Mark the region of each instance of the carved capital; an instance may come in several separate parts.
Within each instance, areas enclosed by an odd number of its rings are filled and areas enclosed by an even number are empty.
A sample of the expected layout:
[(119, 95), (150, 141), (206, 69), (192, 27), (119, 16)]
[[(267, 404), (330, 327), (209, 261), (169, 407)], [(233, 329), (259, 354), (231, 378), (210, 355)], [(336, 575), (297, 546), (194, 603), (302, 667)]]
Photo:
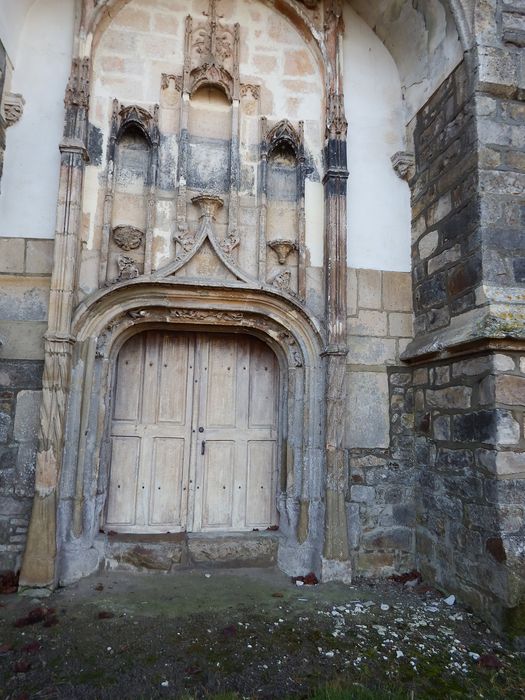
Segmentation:
[(22, 95), (17, 93), (7, 93), (4, 99), (4, 107), (6, 126), (7, 128), (15, 124), (22, 117), (25, 101)]
[(415, 157), (413, 153), (404, 151), (397, 151), (391, 158), (392, 165), (399, 178), (409, 182), (414, 177), (415, 171)]

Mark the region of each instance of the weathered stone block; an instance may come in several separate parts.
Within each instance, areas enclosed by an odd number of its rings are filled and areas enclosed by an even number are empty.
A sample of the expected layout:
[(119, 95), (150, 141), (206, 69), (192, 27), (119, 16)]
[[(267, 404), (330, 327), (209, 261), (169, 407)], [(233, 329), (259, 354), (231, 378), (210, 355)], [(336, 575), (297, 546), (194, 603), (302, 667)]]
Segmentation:
[(433, 422), (433, 433), (434, 439), (441, 441), (449, 441), (451, 437), (450, 416), (442, 415), (435, 418)]
[(475, 376), (491, 369), (491, 360), (489, 356), (484, 356), (465, 360), (452, 364), (452, 373), (454, 377), (461, 376)]
[(481, 410), (453, 417), (453, 440), (457, 442), (476, 442), (492, 444), (509, 445), (517, 444), (520, 437), (520, 425), (514, 418), (511, 412), (501, 409)]
[[(401, 311), (410, 312), (412, 309), (412, 281), (410, 273), (398, 272), (383, 272), (383, 309), (390, 311)], [(411, 335), (409, 333), (399, 335)]]
[(438, 246), (439, 242), (439, 235), (437, 230), (430, 232), (423, 237), (419, 242), (418, 246), (420, 258), (423, 260), (427, 258), (434, 253)]
[(521, 377), (512, 375), (500, 375), (495, 378), (495, 400), (499, 403), (516, 406), (525, 406), (525, 377)]
[(433, 368), (433, 378), (432, 383), (439, 386), (440, 385), (448, 383), (450, 380), (450, 366), (440, 366)]
[(396, 527), (397, 528), (381, 529), (363, 535), (362, 540), (363, 547), (367, 549), (377, 549), (381, 550), (390, 549), (395, 549), (410, 550), (412, 547), (412, 541), (413, 535), (412, 530), (408, 528)]
[(359, 269), (357, 272), (358, 278), (358, 304), (359, 308), (376, 309), (381, 309), (382, 275), (380, 270)]
[(8, 439), (10, 429), (12, 420), (10, 415), (6, 413), (0, 411), (0, 443), (6, 443)]
[(442, 389), (426, 390), (425, 394), (427, 405), (433, 408), (458, 408), (462, 409), (469, 408), (471, 403), (472, 388), (464, 386), (456, 386)]
[(387, 373), (371, 372), (351, 372), (348, 378), (348, 401), (347, 434), (348, 443), (351, 448), (362, 447), (377, 448), (388, 447), (389, 443), (388, 387)]
[(480, 449), (476, 451), (476, 457), (482, 467), (499, 476), (520, 475), (525, 474), (525, 452), (511, 451), (499, 451)]
[(499, 372), (513, 371), (515, 368), (515, 364), (513, 358), (509, 356), (500, 354), (495, 354), (492, 359), (493, 369)]
[(358, 304), (358, 293), (357, 272), (358, 271), (352, 268), (348, 268), (347, 273), (347, 312), (349, 316), (354, 316), (357, 314)]
[(0, 359), (0, 387), (30, 389), (37, 389), (41, 388), (42, 382), (43, 362), (39, 361), (23, 360), (4, 360)]
[(4, 321), (28, 321), (32, 320), (42, 321), (47, 319), (49, 295), (49, 280), (44, 278), (16, 277), (6, 277), (2, 281), (0, 289), (0, 318)]
[(17, 238), (0, 238), (0, 273), (24, 273), (25, 246), (25, 239)]
[(354, 336), (349, 341), (349, 350), (347, 360), (349, 364), (382, 365), (396, 362), (396, 341), (392, 339)]
[(419, 368), (414, 370), (413, 381), (414, 385), (423, 385), (428, 383), (428, 368)]
[(456, 245), (446, 250), (432, 258), (428, 261), (428, 271), (429, 275), (459, 260), (461, 256), (461, 248), (459, 244)]
[(348, 331), (350, 335), (367, 336), (387, 336), (387, 314), (379, 311), (365, 310), (360, 309), (356, 318), (350, 318), (348, 321)]
[(51, 275), (53, 263), (53, 258), (54, 240), (27, 239), (26, 244), (26, 254), (25, 271), (32, 274)]
[(17, 397), (16, 409), (14, 427), (14, 437), (17, 441), (24, 442), (24, 441), (35, 442), (38, 436), (39, 418), (40, 407), (42, 395), (42, 391), (33, 391), (25, 390), (20, 392)]
[(396, 337), (411, 337), (413, 333), (412, 315), (408, 313), (389, 313), (388, 315), (389, 335)]
[(355, 503), (360, 503), (373, 504), (375, 501), (375, 490), (373, 487), (362, 485), (351, 485), (351, 500)]

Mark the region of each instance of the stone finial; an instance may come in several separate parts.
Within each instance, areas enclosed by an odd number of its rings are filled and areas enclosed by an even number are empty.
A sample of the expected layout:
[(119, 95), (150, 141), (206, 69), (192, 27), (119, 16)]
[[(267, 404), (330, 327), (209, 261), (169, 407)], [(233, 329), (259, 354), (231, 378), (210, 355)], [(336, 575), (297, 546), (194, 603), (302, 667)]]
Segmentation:
[(18, 122), (22, 116), (25, 103), (25, 100), (21, 94), (15, 93), (7, 93), (4, 99), (4, 107), (6, 126), (9, 127)]
[(414, 177), (415, 171), (415, 158), (413, 153), (404, 151), (398, 151), (390, 158), (394, 169), (399, 178), (408, 181)]

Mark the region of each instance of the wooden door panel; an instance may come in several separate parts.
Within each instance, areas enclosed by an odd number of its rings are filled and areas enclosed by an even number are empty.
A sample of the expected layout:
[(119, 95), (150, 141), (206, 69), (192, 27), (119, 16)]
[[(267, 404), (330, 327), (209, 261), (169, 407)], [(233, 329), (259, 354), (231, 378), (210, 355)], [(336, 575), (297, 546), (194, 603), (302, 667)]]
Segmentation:
[(121, 349), (118, 356), (116, 378), (116, 388), (114, 400), (114, 409), (113, 416), (115, 420), (139, 421), (140, 407), (144, 358), (144, 347), (142, 335), (138, 335), (127, 341)]
[(217, 441), (206, 441), (206, 446), (203, 479), (203, 487), (198, 490), (203, 490), (202, 529), (229, 529), (232, 525), (233, 475), (235, 448), (235, 441)]
[(131, 525), (135, 524), (137, 487), (140, 446), (140, 439), (136, 437), (113, 437), (111, 455), (111, 477), (108, 496), (107, 523), (111, 525)]
[(188, 414), (187, 397), (188, 373), (190, 364), (189, 360), (190, 352), (190, 337), (186, 334), (182, 335), (165, 334), (162, 340), (160, 358), (159, 396), (158, 422), (169, 422), (184, 425), (192, 418)]
[(158, 423), (158, 398), (160, 389), (159, 384), (159, 362), (161, 335), (159, 332), (153, 331), (146, 334), (144, 358), (141, 423), (150, 425)]
[(270, 525), (273, 517), (274, 487), (275, 440), (248, 441), (248, 455), (246, 497), (246, 526), (255, 527)]
[(203, 343), (208, 346), (204, 356), (207, 360), (201, 368), (203, 372), (202, 379), (206, 385), (205, 414), (208, 427), (221, 427), (234, 428), (236, 424), (236, 370), (237, 364), (236, 360), (237, 350), (236, 344), (230, 339), (219, 336)]
[(153, 455), (150, 518), (150, 524), (155, 525), (182, 526), (183, 500), (184, 489), (183, 484), (185, 453), (185, 440), (180, 438), (154, 438), (153, 443)]
[(251, 343), (250, 357), (249, 417), (248, 422), (249, 427), (260, 427), (275, 428), (276, 424), (277, 394), (277, 364), (275, 355), (269, 348), (261, 343)]

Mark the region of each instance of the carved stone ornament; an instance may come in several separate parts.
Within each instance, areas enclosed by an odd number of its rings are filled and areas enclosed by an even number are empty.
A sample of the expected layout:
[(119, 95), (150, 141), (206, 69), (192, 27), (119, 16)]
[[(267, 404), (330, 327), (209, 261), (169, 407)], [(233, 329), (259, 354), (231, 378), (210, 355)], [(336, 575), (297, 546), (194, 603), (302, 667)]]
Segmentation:
[(297, 249), (295, 242), (288, 240), (279, 239), (277, 240), (271, 241), (267, 244), (277, 255), (279, 264), (284, 265), (288, 256), (291, 252)]
[(250, 97), (255, 100), (259, 100), (260, 96), (260, 86), (251, 84), (242, 84), (240, 87), (240, 94), (241, 98), (246, 98)]
[(267, 121), (264, 117), (262, 121), (264, 134), (268, 152), (283, 142), (288, 144), (292, 149), (296, 155), (299, 153), (302, 143), (301, 135), (287, 119), (283, 119), (276, 124), (269, 131)]
[(200, 207), (201, 212), (200, 219), (206, 219), (210, 222), (215, 219), (216, 212), (223, 206), (223, 199), (218, 196), (214, 195), (201, 194), (192, 198), (192, 203)]
[(239, 246), (240, 242), (240, 238), (237, 233), (236, 230), (232, 230), (224, 240), (220, 244), (222, 250), (230, 257), (234, 249)]
[(163, 73), (161, 77), (161, 89), (165, 90), (169, 88), (175, 89), (176, 91), (181, 92), (182, 90), (182, 76), (173, 74), (169, 74)]
[(66, 107), (75, 106), (85, 108), (89, 107), (89, 77), (90, 63), (89, 58), (75, 58), (72, 62), (72, 66), (65, 96), (65, 103)]
[(291, 281), (291, 271), (285, 270), (276, 275), (273, 279), (272, 282), (273, 285), (282, 291), (290, 293), (291, 291), (290, 287)]
[(132, 258), (127, 256), (120, 256), (117, 261), (119, 272), (118, 276), (117, 281), (122, 281), (134, 279), (139, 277), (139, 272), (136, 261)]
[(22, 117), (25, 101), (22, 95), (17, 93), (7, 93), (4, 99), (4, 109), (6, 124), (7, 128), (13, 125)]
[(128, 251), (139, 248), (142, 244), (144, 236), (143, 232), (133, 226), (125, 225), (118, 226), (113, 229), (113, 239), (117, 246), (123, 250)]
[(179, 223), (177, 226), (177, 231), (173, 235), (174, 240), (181, 245), (182, 249), (185, 254), (191, 251), (195, 243), (195, 235), (188, 228), (187, 224), (183, 223)]
[(412, 179), (415, 173), (415, 157), (413, 153), (404, 151), (398, 151), (390, 158), (394, 169), (399, 178), (408, 181)]
[(191, 71), (191, 93), (198, 91), (200, 87), (211, 85), (221, 87), (224, 91), (230, 103), (233, 98), (233, 79), (229, 72), (221, 66), (214, 63), (206, 63), (201, 66)]
[(330, 139), (346, 139), (348, 125), (345, 114), (344, 101), (344, 94), (331, 92), (328, 96), (327, 111), (327, 134)]

